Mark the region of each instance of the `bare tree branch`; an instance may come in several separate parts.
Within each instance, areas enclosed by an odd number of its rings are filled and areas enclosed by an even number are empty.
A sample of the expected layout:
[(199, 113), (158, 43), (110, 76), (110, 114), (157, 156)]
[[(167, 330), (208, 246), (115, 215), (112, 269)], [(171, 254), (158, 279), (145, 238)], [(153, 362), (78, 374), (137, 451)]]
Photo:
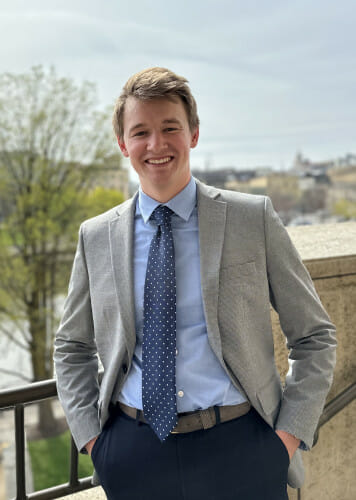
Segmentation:
[(1, 324), (0, 325), (0, 332), (2, 332), (8, 339), (19, 347), (24, 350), (29, 351), (29, 345), (24, 344), (15, 338), (14, 333), (8, 330)]
[(0, 372), (10, 375), (13, 375), (18, 377), (28, 382), (32, 382), (33, 380), (33, 379), (24, 375), (23, 373), (12, 370), (5, 369), (0, 367)]

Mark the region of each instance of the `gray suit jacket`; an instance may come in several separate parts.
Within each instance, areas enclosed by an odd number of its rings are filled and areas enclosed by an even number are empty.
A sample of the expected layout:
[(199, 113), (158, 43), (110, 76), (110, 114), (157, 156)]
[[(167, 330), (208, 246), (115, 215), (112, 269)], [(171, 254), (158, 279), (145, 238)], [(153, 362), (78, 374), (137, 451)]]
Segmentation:
[[(202, 294), (209, 342), (218, 359), (234, 385), (244, 394), (269, 426), (282, 428), (301, 439), (308, 447), (312, 447), (313, 437), (331, 382), (335, 359), (335, 330), (320, 302), (311, 279), (268, 198), (221, 190), (197, 182)], [(133, 226), (136, 196), (115, 208), (82, 224), (63, 317), (55, 340), (55, 360), (59, 396), (77, 447), (81, 450), (88, 441), (99, 433), (108, 416), (108, 404), (116, 398), (129, 372), (135, 346), (134, 298), (133, 289)], [(290, 368), (283, 388), (275, 365), (270, 313), (270, 301), (278, 313), (289, 351)], [(296, 451), (290, 464), (288, 481), (291, 486), (298, 487), (302, 484), (304, 476), (300, 450)], [(104, 367), (103, 379), (99, 389), (97, 352)]]

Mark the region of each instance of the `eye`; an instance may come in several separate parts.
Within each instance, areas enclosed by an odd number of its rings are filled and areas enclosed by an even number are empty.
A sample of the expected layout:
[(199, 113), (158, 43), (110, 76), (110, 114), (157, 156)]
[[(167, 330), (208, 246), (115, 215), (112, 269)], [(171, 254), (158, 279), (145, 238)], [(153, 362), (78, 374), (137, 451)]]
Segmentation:
[(146, 133), (146, 131), (139, 131), (135, 133), (134, 132), (133, 137), (140, 137), (145, 135)]
[(166, 132), (170, 132), (178, 130), (176, 127), (167, 127), (165, 130)]

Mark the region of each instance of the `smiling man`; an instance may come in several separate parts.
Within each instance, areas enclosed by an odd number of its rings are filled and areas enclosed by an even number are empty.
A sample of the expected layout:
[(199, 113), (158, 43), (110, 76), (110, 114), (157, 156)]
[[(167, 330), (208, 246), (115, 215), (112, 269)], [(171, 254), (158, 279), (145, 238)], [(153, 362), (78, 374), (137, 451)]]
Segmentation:
[(186, 187), (191, 178), (189, 158), (190, 148), (194, 148), (198, 142), (199, 132), (198, 123), (192, 131), (189, 125), (186, 111), (182, 102), (178, 97), (158, 98), (143, 101), (131, 96), (126, 99), (123, 123), (124, 131), (122, 138), (118, 137), (119, 146), (124, 156), (129, 157), (133, 167), (139, 175), (141, 188), (143, 192), (152, 198), (163, 203), (167, 202)]
[[(320, 302), (309, 276), (268, 198), (221, 190), (202, 184), (191, 176), (189, 157), (199, 138), (199, 122), (196, 104), (185, 79), (164, 68), (150, 68), (132, 76), (125, 85), (115, 107), (113, 122), (120, 149), (139, 175), (140, 189), (132, 199), (82, 224), (64, 314), (56, 337), (55, 358), (59, 395), (78, 449), (91, 455), (96, 470), (95, 481), (101, 483), (109, 499), (128, 500), (150, 499), (191, 500), (287, 500), (287, 480), (292, 487), (300, 487), (303, 481), (302, 449), (309, 449), (331, 382), (335, 359), (335, 330)], [(275, 365), (270, 314), (270, 303), (278, 313), (289, 351), (290, 368), (283, 388)], [(97, 354), (103, 364), (104, 374), (99, 388)]]

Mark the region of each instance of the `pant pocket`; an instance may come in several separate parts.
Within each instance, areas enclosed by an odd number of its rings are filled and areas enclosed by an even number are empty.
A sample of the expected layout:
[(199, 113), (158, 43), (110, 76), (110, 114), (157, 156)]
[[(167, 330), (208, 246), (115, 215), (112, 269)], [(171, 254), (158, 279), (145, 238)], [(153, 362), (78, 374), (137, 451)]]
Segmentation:
[(278, 444), (281, 449), (286, 461), (287, 461), (289, 467), (290, 463), (290, 460), (288, 451), (284, 443), (277, 433), (271, 427), (271, 431), (273, 434), (275, 439), (278, 443)]
[(100, 447), (102, 440), (102, 433), (103, 435), (102, 431), (98, 436), (92, 448), (91, 455), (91, 457), (93, 462), (93, 464), (96, 459), (96, 457), (98, 450)]
[(92, 461), (95, 468), (100, 477), (100, 471), (102, 466), (105, 459), (107, 443), (107, 435), (109, 430), (109, 426), (104, 426), (103, 431), (99, 434), (98, 438), (94, 444), (91, 455)]

